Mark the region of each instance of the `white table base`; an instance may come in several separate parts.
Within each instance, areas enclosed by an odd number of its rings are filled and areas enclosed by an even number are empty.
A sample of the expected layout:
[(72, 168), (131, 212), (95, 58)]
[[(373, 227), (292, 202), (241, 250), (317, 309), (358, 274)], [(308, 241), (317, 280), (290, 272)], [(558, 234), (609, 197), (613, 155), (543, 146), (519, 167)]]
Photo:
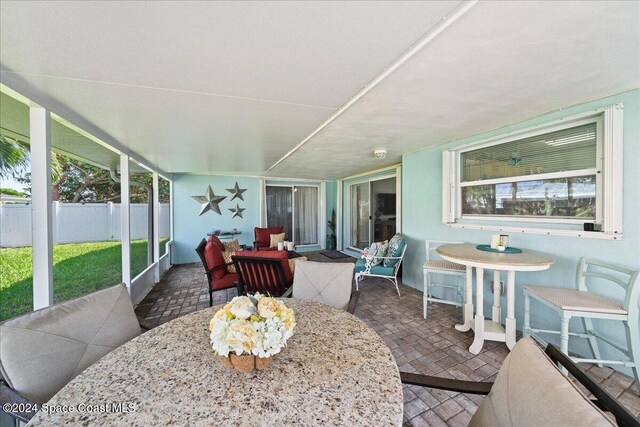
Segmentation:
[(473, 301), (472, 290), (473, 270), (473, 266), (466, 266), (466, 275), (465, 290), (466, 294), (465, 303), (463, 307), (463, 323), (461, 324), (455, 325), (455, 329), (459, 331), (464, 332), (468, 331), (472, 328), (473, 318)]
[[(468, 351), (474, 354), (479, 354), (486, 340), (505, 342), (509, 349), (512, 349), (516, 341), (515, 298), (515, 271), (540, 271), (548, 269), (554, 261), (553, 257), (535, 251), (525, 250), (516, 254), (506, 254), (486, 252), (478, 250), (475, 244), (464, 243), (462, 244), (447, 244), (437, 247), (436, 252), (445, 260), (466, 266), (466, 284), (465, 289), (466, 299), (463, 312), (464, 316), (463, 323), (455, 326), (457, 330), (464, 332), (472, 329), (475, 334), (474, 340)], [(491, 319), (485, 319), (483, 306), (484, 268), (494, 270), (493, 301), (491, 312)], [(505, 324), (501, 326), (502, 314), (500, 295), (500, 283), (501, 271), (507, 271), (506, 303), (507, 309)], [(476, 306), (475, 319), (473, 315), (473, 267), (476, 268)]]
[(515, 271), (507, 270), (507, 316), (504, 328), (501, 323), (500, 280), (500, 270), (494, 270), (494, 279), (493, 290), (494, 294), (491, 319), (486, 319), (484, 315), (484, 297), (483, 293), (484, 273), (484, 268), (476, 267), (476, 312), (475, 317), (471, 316), (473, 311), (472, 298), (472, 288), (473, 278), (471, 266), (467, 266), (467, 273), (466, 288), (467, 302), (464, 308), (464, 323), (454, 326), (457, 330), (465, 332), (472, 329), (475, 335), (474, 340), (469, 350), (472, 354), (478, 354), (482, 349), (485, 340), (505, 342), (509, 349), (512, 349), (516, 341), (515, 300), (514, 295), (515, 289)]

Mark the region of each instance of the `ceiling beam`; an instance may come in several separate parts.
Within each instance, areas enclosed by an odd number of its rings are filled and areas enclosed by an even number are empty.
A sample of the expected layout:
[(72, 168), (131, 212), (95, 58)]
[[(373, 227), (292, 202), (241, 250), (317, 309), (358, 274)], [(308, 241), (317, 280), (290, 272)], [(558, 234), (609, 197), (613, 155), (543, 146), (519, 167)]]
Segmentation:
[(455, 9), (454, 9), (449, 17), (443, 17), (443, 21), (437, 25), (415, 44), (409, 47), (409, 49), (381, 73), (366, 85), (337, 110), (317, 128), (283, 156), (266, 171), (269, 172), (275, 168), (299, 149), (327, 126), (334, 121), (381, 82), (428, 44), (477, 4), (479, 0), (470, 0), (462, 3)]

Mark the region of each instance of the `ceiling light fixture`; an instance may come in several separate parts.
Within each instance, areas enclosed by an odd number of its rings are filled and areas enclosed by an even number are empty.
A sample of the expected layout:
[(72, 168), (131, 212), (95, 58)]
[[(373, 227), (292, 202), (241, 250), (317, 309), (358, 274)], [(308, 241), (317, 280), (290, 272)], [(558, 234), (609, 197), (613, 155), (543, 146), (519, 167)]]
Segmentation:
[(378, 150), (374, 150), (373, 154), (376, 159), (382, 159), (386, 158), (387, 152), (387, 150), (383, 149), (376, 149)]

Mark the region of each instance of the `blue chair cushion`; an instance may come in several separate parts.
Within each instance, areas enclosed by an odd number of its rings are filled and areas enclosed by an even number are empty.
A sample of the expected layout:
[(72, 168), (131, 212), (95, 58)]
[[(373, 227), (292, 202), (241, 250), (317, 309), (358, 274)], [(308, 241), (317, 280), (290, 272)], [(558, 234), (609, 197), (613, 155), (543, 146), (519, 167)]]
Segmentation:
[[(385, 267), (381, 264), (377, 265), (371, 267), (370, 273), (373, 274), (388, 276), (393, 277), (394, 273), (394, 267)], [(360, 258), (356, 263), (355, 272), (362, 272), (366, 269), (365, 260)]]

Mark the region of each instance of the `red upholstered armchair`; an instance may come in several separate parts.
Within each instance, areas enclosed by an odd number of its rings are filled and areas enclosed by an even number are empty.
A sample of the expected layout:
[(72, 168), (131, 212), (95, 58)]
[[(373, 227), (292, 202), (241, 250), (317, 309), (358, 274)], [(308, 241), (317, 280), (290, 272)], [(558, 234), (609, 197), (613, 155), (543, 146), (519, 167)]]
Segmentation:
[(270, 238), (271, 234), (280, 234), (284, 232), (283, 227), (271, 227), (265, 228), (255, 227), (254, 231), (255, 233), (254, 250), (259, 251), (269, 250), (273, 250), (277, 248), (270, 248)]
[(202, 239), (196, 250), (203, 264), (207, 278), (209, 286), (210, 306), (212, 306), (212, 293), (215, 291), (230, 288), (237, 286), (237, 274), (228, 272), (227, 267), (230, 263), (225, 263), (222, 253), (224, 250), (224, 246), (217, 237), (212, 235), (208, 241)]

